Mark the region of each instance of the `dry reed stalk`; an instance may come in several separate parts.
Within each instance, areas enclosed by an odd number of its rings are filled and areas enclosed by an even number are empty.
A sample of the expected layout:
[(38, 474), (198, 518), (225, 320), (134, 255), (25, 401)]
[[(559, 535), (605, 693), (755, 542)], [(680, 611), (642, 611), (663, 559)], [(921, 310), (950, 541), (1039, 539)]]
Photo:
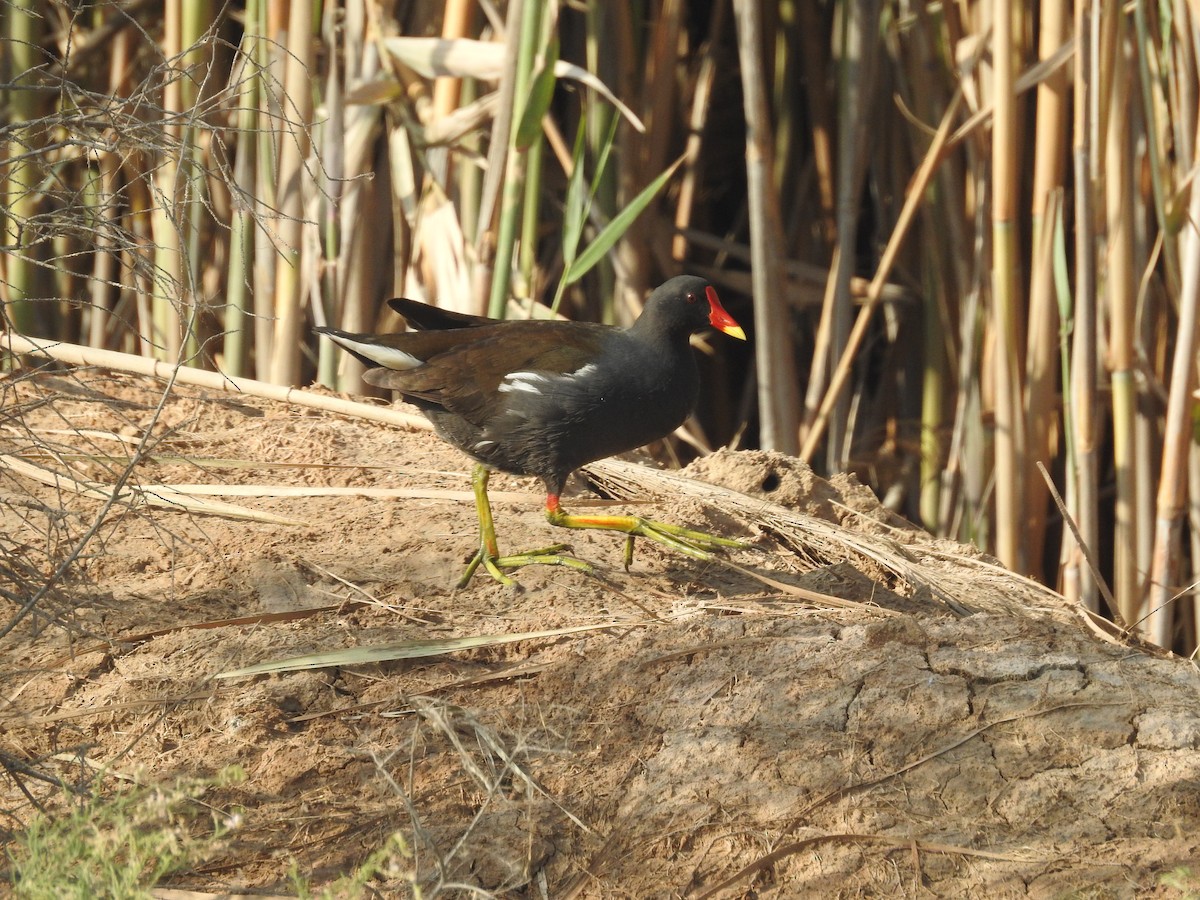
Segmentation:
[[(852, 313), (849, 287), (857, 259), (856, 247), (859, 218), (860, 189), (865, 171), (867, 151), (866, 128), (871, 105), (874, 101), (879, 7), (877, 0), (842, 5), (840, 28), (835, 24), (835, 48), (840, 54), (837, 73), (837, 139), (835, 171), (835, 220), (837, 239), (837, 266), (831, 270), (832, 285), (823, 315), (827, 317), (831, 359), (845, 359), (850, 339)], [(831, 385), (825, 396), (833, 401), (821, 404), (830, 423), (826, 433), (826, 465), (831, 472), (845, 469), (852, 437), (848, 432), (850, 396)], [(823, 381), (826, 376), (822, 373), (817, 377)]]
[(167, 0), (165, 5), (163, 51), (166, 60), (162, 99), (164, 121), (162, 127), (167, 148), (158, 161), (153, 180), (154, 199), (151, 218), (151, 230), (153, 238), (152, 323), (150, 342), (158, 359), (175, 360), (180, 353), (180, 320), (177, 305), (184, 280), (183, 247), (181, 241), (181, 174), (180, 164), (183, 130), (181, 122), (184, 114), (181, 79), (178, 68), (182, 56), (183, 16), (182, 0)]
[[(1163, 439), (1163, 453), (1156, 512), (1154, 548), (1150, 573), (1145, 628), (1150, 640), (1169, 648), (1173, 634), (1174, 608), (1171, 602), (1181, 581), (1183, 516), (1187, 499), (1187, 462), (1192, 439), (1197, 346), (1200, 335), (1200, 190), (1193, 186), (1183, 237), (1182, 260), (1182, 291)], [(1199, 132), (1192, 147), (1200, 147)], [(1200, 158), (1193, 157), (1193, 166), (1200, 162)]]
[[(683, 98), (678, 95), (680, 58), (689, 52), (680, 46), (687, 37), (682, 20), (686, 4), (679, 0), (663, 0), (646, 31), (646, 70), (641, 78), (630, 80), (630, 87), (641, 98), (640, 113), (646, 131), (635, 133), (626, 128), (621, 136), (623, 152), (633, 153), (634, 165), (620, 166), (618, 183), (622, 208), (668, 166), (678, 153), (676, 121)], [(622, 295), (629, 307), (640, 311), (642, 299), (650, 286), (655, 259), (667, 259), (673, 242), (661, 226), (652, 216), (640, 216), (631, 223), (614, 247), (615, 269), (620, 277)]]
[(798, 400), (792, 342), (781, 268), (784, 250), (778, 195), (772, 182), (773, 166), (773, 144), (761, 57), (763, 42), (760, 6), (752, 0), (735, 0), (734, 6), (745, 104), (746, 134), (746, 168), (750, 209), (752, 266), (756, 331), (755, 349), (757, 370), (761, 447), (795, 454), (798, 442)]
[[(1061, 368), (1058, 307), (1054, 279), (1053, 216), (1049, 214), (1055, 197), (1063, 190), (1067, 150), (1068, 74), (1065, 69), (1055, 72), (1037, 87), (1033, 188), (1031, 202), (1032, 229), (1030, 240), (1032, 259), (1029, 293), (1028, 333), (1025, 362), (1025, 410), (1027, 438), (1024, 509), (1023, 539), (1028, 572), (1042, 574), (1048, 498), (1047, 486), (1035, 468), (1039, 462), (1049, 466), (1059, 453), (1055, 432), (1059, 416), (1057, 378)], [(1049, 4), (1042, 14), (1039, 31), (1038, 56), (1043, 61), (1052, 57), (1068, 40), (1069, 18), (1067, 4)]]
[(282, 112), (280, 105), (279, 88), (283, 81), (284, 63), (282, 51), (276, 40), (284, 26), (281, 18), (285, 10), (284, 4), (257, 0), (247, 10), (248, 15), (258, 14), (253, 29), (258, 38), (253, 45), (254, 65), (259, 80), (255, 159), (254, 215), (260, 226), (254, 230), (253, 296), (254, 300), (254, 367), (257, 378), (265, 381), (271, 378), (274, 341), (274, 299), (276, 294), (275, 231), (271, 226), (277, 211), (277, 178)]
[(300, 328), (303, 306), (301, 270), (301, 255), (304, 227), (303, 181), (305, 176), (304, 163), (308, 156), (310, 143), (309, 130), (313, 108), (311, 81), (313, 74), (313, 4), (298, 0), (292, 0), (286, 34), (287, 55), (284, 70), (284, 96), (287, 103), (280, 124), (282, 130), (279, 160), (277, 201), (279, 215), (276, 227), (279, 243), (275, 263), (273, 351), (271, 355), (270, 380), (278, 384), (295, 385), (300, 381)]
[[(1073, 172), (1075, 184), (1075, 272), (1074, 325), (1069, 392), (1065, 405), (1071, 410), (1074, 458), (1068, 461), (1068, 509), (1085, 546), (1094, 554), (1099, 546), (1098, 383), (1098, 323), (1096, 289), (1096, 251), (1094, 221), (1094, 192), (1097, 151), (1094, 120), (1098, 117), (1098, 80), (1094, 74), (1098, 24), (1094, 8), (1085, 0), (1075, 8), (1076, 58), (1074, 72)], [(1092, 612), (1099, 610), (1099, 589), (1083, 561), (1080, 549), (1072, 537), (1063, 536), (1063, 592)]]
[(1107, 229), (1106, 286), (1110, 328), (1109, 366), (1112, 397), (1113, 450), (1116, 479), (1113, 592), (1125, 621), (1138, 621), (1141, 602), (1138, 551), (1138, 520), (1136, 432), (1136, 271), (1133, 242), (1132, 183), (1133, 160), (1129, 122), (1131, 77), (1123, 14), (1111, 9), (1108, 29), (1113, 29), (1108, 83), (1110, 87), (1104, 154), (1104, 186)]
[(1025, 460), (1020, 357), (1024, 331), (1022, 316), (1022, 294), (1018, 278), (1020, 259), (1018, 243), (1017, 206), (1021, 149), (1018, 120), (1021, 112), (1014, 87), (1014, 58), (1018, 50), (1013, 32), (1015, 10), (1011, 0), (995, 0), (992, 64), (994, 75), (994, 107), (992, 141), (992, 258), (991, 338), (995, 342), (992, 375), (995, 408), (994, 453), (994, 493), (995, 553), (1003, 563), (1016, 571), (1024, 571), (1023, 513)]
[[(361, 228), (361, 222), (384, 222), (388, 217), (387, 180), (373, 177), (378, 163), (383, 134), (389, 125), (381, 104), (349, 102), (344, 112), (344, 134), (330, 136), (341, 143), (343, 183), (329, 185), (337, 204), (339, 240), (336, 283), (333, 302), (324, 310), (333, 326), (356, 333), (376, 329), (381, 297), (391, 289), (393, 280), (388, 261), (391, 251), (374, 230)], [(386, 56), (379, 51), (379, 42), (369, 37), (374, 26), (368, 15), (370, 7), (362, 0), (347, 3), (340, 27), (344, 52), (342, 85), (349, 96), (385, 75)], [(323, 382), (350, 393), (370, 393), (374, 390), (361, 381), (366, 366), (327, 341), (321, 341), (318, 370)], [(405, 227), (403, 222), (393, 222), (395, 228)]]
[[(476, 262), (473, 281), (474, 312), (489, 312), (497, 259), (494, 218), (507, 171), (511, 136), (513, 132), (520, 42), (516, 37), (522, 33), (522, 21), (525, 15), (525, 0), (511, 0), (507, 9), (505, 51), (499, 87), (499, 98), (491, 131), (486, 172), (481, 190), (475, 248)], [(499, 259), (499, 265), (507, 268), (509, 260)]]
[(232, 176), (234, 184), (229, 238), (230, 260), (225, 289), (226, 311), (224, 325), (224, 368), (233, 377), (242, 377), (247, 370), (252, 342), (250, 336), (252, 306), (249, 296), (253, 283), (254, 259), (254, 237), (253, 198), (258, 144), (254, 135), (260, 79), (254, 65), (254, 44), (262, 37), (256, 33), (257, 15), (252, 5), (247, 11), (243, 38), (233, 70), (235, 109), (232, 117), (237, 143)]
[[(446, 0), (443, 10), (441, 36), (446, 39), (468, 37), (476, 4), (474, 0)], [(459, 105), (462, 83), (461, 78), (445, 77), (437, 80), (433, 86), (432, 109), (432, 116), (435, 121), (451, 114)]]

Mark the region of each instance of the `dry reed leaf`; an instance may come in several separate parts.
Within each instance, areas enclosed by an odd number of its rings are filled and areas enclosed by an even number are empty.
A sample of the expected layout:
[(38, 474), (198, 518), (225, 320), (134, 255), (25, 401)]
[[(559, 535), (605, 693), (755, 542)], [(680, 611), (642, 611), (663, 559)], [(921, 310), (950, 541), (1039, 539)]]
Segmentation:
[[(140, 486), (142, 491), (158, 494), (165, 497), (213, 496), (260, 497), (354, 497), (443, 500), (474, 503), (472, 491), (428, 488), (394, 488), (272, 485), (262, 484), (236, 485), (210, 484), (147, 484)], [(518, 502), (528, 501), (533, 494), (514, 491), (489, 491), (488, 496), (493, 501), (500, 500)]]
[[(617, 623), (605, 623), (514, 634), (501, 634), (400, 642), (375, 646), (366, 646), (328, 652), (309, 654), (276, 661), (266, 662), (216, 674), (214, 678), (225, 679), (263, 674), (375, 663), (405, 659), (423, 659), (452, 653), (525, 641), (548, 639), (573, 634), (617, 627)], [(621, 628), (633, 627), (638, 623), (620, 623)]]
[[(503, 70), (505, 49), (502, 43), (461, 38), (455, 39), (412, 37), (388, 37), (380, 43), (399, 61), (425, 77), (471, 77), (488, 81), (499, 81)], [(555, 75), (560, 78), (572, 79), (595, 90), (619, 110), (635, 129), (642, 133), (646, 130), (638, 116), (615, 96), (602, 81), (586, 70), (563, 60), (556, 60)]]
[[(127, 484), (121, 499), (130, 502), (142, 502), (157, 508), (246, 520), (267, 524), (299, 526), (307, 523), (218, 501), (212, 501), (167, 491), (156, 492), (151, 488)], [(83, 481), (33, 465), (22, 459), (8, 455), (0, 455), (0, 467), (60, 490), (107, 502), (112, 497), (114, 488), (103, 484)]]

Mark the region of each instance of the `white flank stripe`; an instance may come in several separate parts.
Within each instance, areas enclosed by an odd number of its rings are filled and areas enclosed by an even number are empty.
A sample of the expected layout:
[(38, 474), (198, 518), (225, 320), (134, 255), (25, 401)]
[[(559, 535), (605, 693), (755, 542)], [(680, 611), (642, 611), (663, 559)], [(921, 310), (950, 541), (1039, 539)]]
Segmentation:
[(507, 374), (498, 387), (498, 392), (506, 392), (519, 391), (537, 394), (542, 392), (536, 383), (546, 383), (549, 379), (545, 376), (536, 372), (521, 371)]
[(597, 370), (598, 366), (593, 363), (588, 363), (579, 369), (569, 374), (567, 377), (572, 378), (581, 378), (586, 377)]

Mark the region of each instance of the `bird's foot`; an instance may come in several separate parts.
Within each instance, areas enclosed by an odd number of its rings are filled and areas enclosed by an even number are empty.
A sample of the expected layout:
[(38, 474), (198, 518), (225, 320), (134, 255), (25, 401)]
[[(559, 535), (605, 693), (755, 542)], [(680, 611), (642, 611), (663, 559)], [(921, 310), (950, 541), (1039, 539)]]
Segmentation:
[(626, 535), (624, 546), (624, 563), (627, 571), (632, 563), (635, 537), (644, 537), (690, 557), (706, 561), (714, 559), (714, 552), (724, 549), (747, 549), (750, 545), (742, 541), (722, 537), (672, 524), (635, 516), (587, 516), (567, 514), (560, 509), (548, 509), (547, 516), (551, 524), (561, 527), (620, 531)]
[(498, 582), (506, 586), (515, 586), (516, 582), (501, 570), (508, 568), (517, 568), (529, 565), (550, 565), (565, 566), (582, 572), (592, 572), (591, 564), (560, 552), (568, 548), (567, 544), (556, 544), (549, 547), (532, 550), (522, 553), (502, 556), (482, 546), (474, 556), (456, 587), (462, 588), (466, 586), (480, 566)]

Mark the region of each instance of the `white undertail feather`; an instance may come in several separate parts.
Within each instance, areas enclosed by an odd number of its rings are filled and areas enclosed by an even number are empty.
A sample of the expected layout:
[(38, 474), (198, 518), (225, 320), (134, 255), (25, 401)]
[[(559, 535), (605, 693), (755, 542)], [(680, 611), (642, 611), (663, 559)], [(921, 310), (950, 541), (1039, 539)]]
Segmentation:
[(393, 347), (389, 347), (363, 341), (359, 341), (345, 335), (327, 334), (330, 339), (341, 346), (363, 356), (384, 367), (397, 370), (405, 370), (415, 368), (423, 364), (422, 360)]

